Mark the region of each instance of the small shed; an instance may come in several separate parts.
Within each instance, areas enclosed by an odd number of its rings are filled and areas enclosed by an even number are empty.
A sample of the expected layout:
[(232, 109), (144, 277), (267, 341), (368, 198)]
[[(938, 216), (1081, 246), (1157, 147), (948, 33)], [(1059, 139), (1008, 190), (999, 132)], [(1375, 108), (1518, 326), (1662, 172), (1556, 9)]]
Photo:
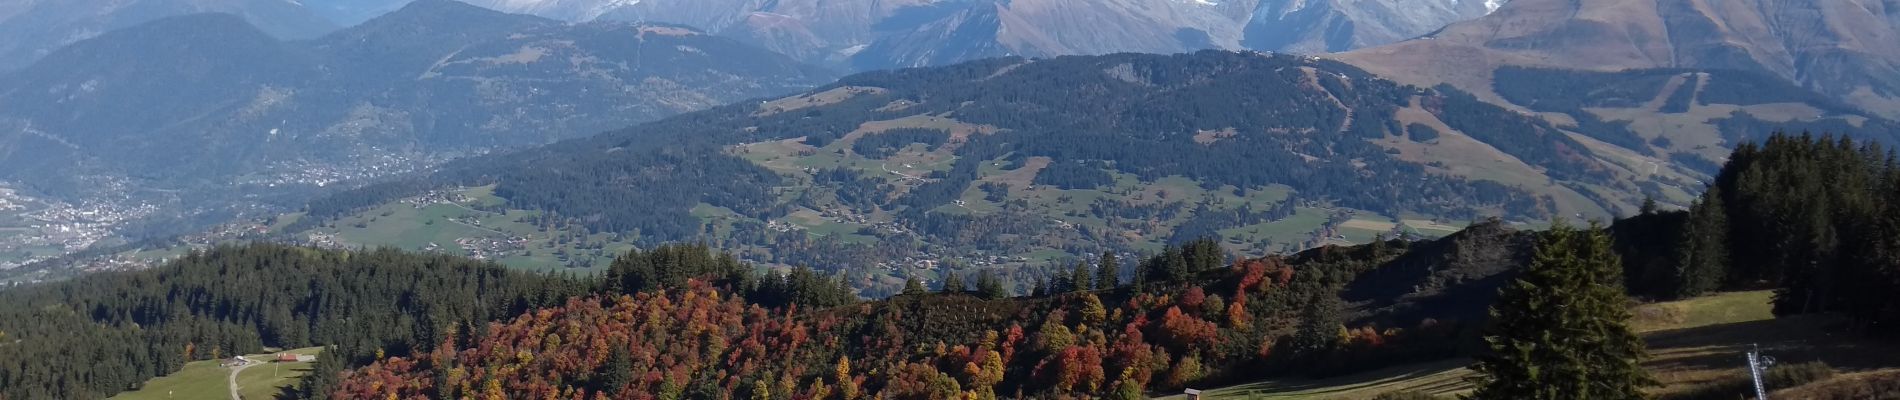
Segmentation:
[(1184, 390), (1184, 394), (1188, 400), (1198, 400), (1202, 391), (1195, 389), (1190, 388)]

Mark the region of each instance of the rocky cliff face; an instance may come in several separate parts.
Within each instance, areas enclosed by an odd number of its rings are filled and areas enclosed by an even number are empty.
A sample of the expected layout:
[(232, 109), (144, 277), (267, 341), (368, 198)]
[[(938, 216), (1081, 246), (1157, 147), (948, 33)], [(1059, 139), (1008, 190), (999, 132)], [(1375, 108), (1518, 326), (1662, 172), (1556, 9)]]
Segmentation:
[(971, 59), (1007, 55), (1040, 57), (1123, 52), (1174, 53), (1203, 49), (1242, 49), (1310, 53), (1339, 51), (1394, 42), (1434, 31), (1450, 23), (1485, 15), (1503, 0), (899, 0), (895, 1), (743, 0), (474, 0), (475, 5), (569, 20), (609, 19), (665, 22), (699, 27), (805, 60), (868, 69), (948, 64)]

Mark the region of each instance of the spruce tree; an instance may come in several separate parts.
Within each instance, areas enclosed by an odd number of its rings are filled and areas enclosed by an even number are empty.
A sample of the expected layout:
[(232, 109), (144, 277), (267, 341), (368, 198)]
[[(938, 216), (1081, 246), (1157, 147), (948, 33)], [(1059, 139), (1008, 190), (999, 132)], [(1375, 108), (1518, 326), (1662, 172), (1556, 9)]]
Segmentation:
[(1340, 344), (1341, 332), (1344, 328), (1343, 301), (1334, 293), (1327, 291), (1312, 296), (1302, 310), (1300, 316), (1300, 322), (1292, 338), (1290, 346), (1295, 358), (1310, 362), (1336, 348)]
[(993, 300), (1002, 299), (1009, 297), (1009, 292), (1004, 286), (1000, 279), (995, 276), (992, 272), (985, 270), (979, 274), (977, 282), (977, 292), (980, 297)]
[(614, 343), (607, 362), (603, 366), (604, 370), (601, 374), (601, 383), (597, 390), (610, 396), (615, 395), (634, 381), (634, 373), (633, 358), (626, 344)]
[(1630, 316), (1622, 287), (1620, 262), (1611, 249), (1610, 237), (1595, 224), (1581, 232), (1558, 221), (1539, 241), (1531, 264), (1515, 281), (1505, 287), (1491, 310), (1492, 320), (1484, 334), (1491, 353), (1480, 358), (1476, 366), (1478, 388), (1471, 398), (1482, 400), (1616, 400), (1645, 398), (1641, 388), (1655, 384), (1639, 364), (1646, 354), (1643, 342), (1626, 324)]
[(960, 294), (965, 293), (967, 289), (959, 273), (952, 271), (946, 269), (944, 282), (942, 286), (941, 292), (948, 294)]
[(1094, 283), (1097, 290), (1104, 290), (1113, 289), (1119, 286), (1120, 282), (1120, 269), (1119, 262), (1116, 255), (1111, 251), (1104, 251), (1099, 261), (1099, 265)]
[(1880, 209), (1874, 217), (1862, 222), (1857, 234), (1849, 244), (1852, 248), (1842, 250), (1854, 255), (1844, 263), (1841, 281), (1845, 283), (1840, 290), (1845, 312), (1856, 329), (1867, 330), (1883, 329), (1888, 333), (1894, 332), (1893, 323), (1900, 320), (1900, 299), (1892, 294), (1900, 292), (1900, 274), (1900, 170), (1883, 166), (1885, 176), (1880, 195)]
[(1149, 280), (1154, 273), (1156, 261), (1151, 259), (1145, 262), (1140, 262), (1135, 265), (1135, 269), (1131, 283), (1137, 291), (1142, 291), (1146, 289)]
[(913, 276), (906, 279), (903, 290), (900, 294), (907, 295), (919, 295), (924, 294), (927, 292), (920, 280)]
[(1093, 282), (1092, 272), (1087, 263), (1079, 261), (1075, 265), (1070, 275), (1070, 286), (1069, 288), (1071, 292), (1082, 292), (1087, 291), (1094, 287)]
[(1689, 217), (1679, 242), (1679, 257), (1676, 275), (1677, 286), (1674, 295), (1678, 298), (1688, 298), (1702, 295), (1719, 289), (1728, 273), (1726, 269), (1728, 248), (1726, 242), (1728, 229), (1719, 188), (1711, 188), (1704, 200), (1692, 206)]
[(1164, 270), (1168, 277), (1168, 282), (1183, 282), (1188, 280), (1194, 275), (1193, 264), (1186, 258), (1186, 247), (1180, 248), (1171, 248), (1167, 249), (1164, 255)]

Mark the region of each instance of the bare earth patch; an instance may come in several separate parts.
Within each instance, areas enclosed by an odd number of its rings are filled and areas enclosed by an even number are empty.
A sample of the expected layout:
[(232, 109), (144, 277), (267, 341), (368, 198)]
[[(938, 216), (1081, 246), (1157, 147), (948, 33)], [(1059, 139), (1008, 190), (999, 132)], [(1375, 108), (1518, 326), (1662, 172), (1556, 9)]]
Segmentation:
[(1219, 130), (1203, 130), (1196, 133), (1193, 137), (1193, 141), (1199, 144), (1206, 145), (1210, 145), (1223, 139), (1234, 137), (1238, 134), (1237, 130), (1233, 128), (1226, 128)]
[(801, 109), (838, 103), (862, 95), (876, 95), (886, 93), (887, 89), (872, 87), (844, 86), (820, 92), (793, 96), (765, 102), (759, 106), (759, 110), (753, 113), (754, 116), (767, 116)]

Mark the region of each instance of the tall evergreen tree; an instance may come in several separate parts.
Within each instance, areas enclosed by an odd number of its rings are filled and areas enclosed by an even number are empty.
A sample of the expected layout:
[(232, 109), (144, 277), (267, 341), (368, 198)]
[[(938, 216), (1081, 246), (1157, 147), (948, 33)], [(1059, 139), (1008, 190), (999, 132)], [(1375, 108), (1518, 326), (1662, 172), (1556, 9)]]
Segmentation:
[(1155, 262), (1151, 261), (1145, 262), (1136, 262), (1131, 283), (1137, 291), (1145, 290), (1148, 283), (1154, 273), (1155, 275), (1154, 266)]
[(1689, 217), (1678, 244), (1679, 258), (1675, 276), (1676, 289), (1674, 294), (1676, 298), (1686, 298), (1698, 296), (1720, 289), (1727, 274), (1727, 239), (1728, 228), (1719, 188), (1711, 188), (1702, 201), (1692, 205)]
[(1078, 261), (1073, 268), (1070, 275), (1070, 286), (1069, 288), (1071, 292), (1082, 292), (1090, 290), (1094, 287), (1093, 280), (1093, 272), (1089, 267), (1088, 263), (1082, 261)]
[(906, 295), (919, 295), (927, 293), (927, 291), (921, 281), (913, 276), (907, 278), (905, 282), (904, 287), (901, 294)]
[(632, 356), (628, 349), (626, 344), (613, 344), (608, 360), (604, 365), (604, 369), (601, 373), (601, 384), (597, 391), (614, 396), (634, 381), (634, 368)]
[(299, 384), (299, 393), (303, 398), (314, 399), (325, 398), (337, 382), (337, 375), (346, 369), (347, 360), (335, 346), (327, 346), (318, 355), (312, 369)]
[(990, 270), (984, 270), (978, 275), (977, 286), (978, 296), (987, 299), (993, 300), (1006, 298), (1010, 296), (1008, 291), (1000, 280)]
[(1167, 275), (1168, 282), (1181, 282), (1190, 279), (1194, 274), (1194, 264), (1189, 261), (1186, 254), (1186, 248), (1167, 248), (1163, 260), (1164, 270)]
[(961, 294), (967, 291), (960, 273), (946, 268), (944, 282), (941, 289), (942, 292), (948, 294)]
[(1594, 224), (1583, 232), (1559, 222), (1540, 238), (1531, 264), (1513, 283), (1505, 287), (1491, 311), (1493, 320), (1484, 333), (1491, 353), (1481, 357), (1474, 369), (1480, 373), (1473, 399), (1488, 400), (1644, 399), (1642, 388), (1655, 384), (1639, 364), (1646, 354), (1643, 342), (1628, 326), (1627, 298), (1620, 285), (1622, 268), (1611, 248), (1609, 235)]
[(1095, 282), (1095, 288), (1099, 290), (1104, 290), (1113, 289), (1119, 286), (1120, 282), (1120, 267), (1118, 257), (1111, 251), (1104, 251), (1100, 259)]
[(1900, 299), (1892, 294), (1900, 291), (1900, 170), (1889, 167), (1884, 173), (1879, 213), (1865, 223), (1859, 234), (1847, 244), (1853, 256), (1844, 262), (1841, 293), (1844, 311), (1857, 329), (1885, 331), (1875, 333), (1892, 333), (1900, 330), (1893, 323), (1900, 320)]
[(1345, 329), (1344, 308), (1343, 301), (1334, 293), (1326, 291), (1312, 296), (1306, 303), (1300, 314), (1300, 321), (1290, 344), (1296, 358), (1305, 359), (1317, 359), (1336, 348), (1341, 342), (1341, 331)]

